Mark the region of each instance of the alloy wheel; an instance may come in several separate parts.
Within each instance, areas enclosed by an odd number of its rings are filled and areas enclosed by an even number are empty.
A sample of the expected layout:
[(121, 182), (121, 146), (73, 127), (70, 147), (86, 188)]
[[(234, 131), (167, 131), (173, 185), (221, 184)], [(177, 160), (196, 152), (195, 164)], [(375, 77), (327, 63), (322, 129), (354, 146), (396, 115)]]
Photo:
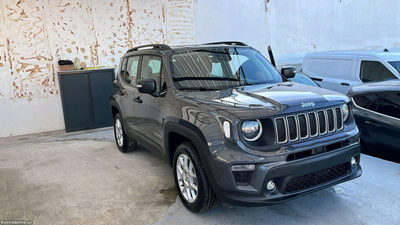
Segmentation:
[(188, 203), (193, 203), (196, 199), (198, 195), (198, 181), (195, 170), (194, 165), (189, 157), (185, 154), (180, 154), (177, 161), (176, 165), (176, 169), (178, 184), (181, 192), (186, 201), (190, 202)]
[(121, 147), (123, 146), (123, 132), (121, 123), (119, 119), (117, 118), (115, 122), (115, 132), (118, 145)]

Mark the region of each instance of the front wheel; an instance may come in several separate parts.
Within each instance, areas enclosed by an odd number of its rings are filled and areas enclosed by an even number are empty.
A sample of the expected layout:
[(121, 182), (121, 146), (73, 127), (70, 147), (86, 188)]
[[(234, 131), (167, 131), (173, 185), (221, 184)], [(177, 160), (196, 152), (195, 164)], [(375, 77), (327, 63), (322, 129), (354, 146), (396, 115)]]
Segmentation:
[(114, 118), (114, 134), (117, 146), (120, 152), (126, 153), (135, 150), (137, 147), (137, 142), (127, 136), (125, 132), (124, 133), (123, 125), (121, 117), (119, 113), (117, 113)]
[(195, 213), (205, 211), (216, 207), (219, 202), (214, 193), (209, 183), (198, 153), (194, 145), (190, 142), (185, 142), (178, 146), (175, 152), (173, 162), (175, 184), (178, 190), (179, 196), (186, 208)]

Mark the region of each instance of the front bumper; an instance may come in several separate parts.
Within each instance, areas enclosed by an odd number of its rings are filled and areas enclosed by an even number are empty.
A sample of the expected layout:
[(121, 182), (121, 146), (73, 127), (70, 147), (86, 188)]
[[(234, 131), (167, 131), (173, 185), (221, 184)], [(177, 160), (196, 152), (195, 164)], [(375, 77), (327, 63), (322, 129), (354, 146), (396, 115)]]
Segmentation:
[[(210, 180), (214, 191), (220, 201), (224, 203), (232, 205), (253, 206), (259, 206), (275, 204), (279, 203), (347, 181), (354, 179), (362, 175), (362, 170), (360, 164), (360, 150), (359, 143), (356, 142), (342, 148), (301, 159), (289, 162), (285, 161), (270, 163), (266, 163), (259, 157), (260, 161), (254, 160), (255, 169), (251, 174), (251, 182), (247, 185), (237, 185), (231, 171), (232, 162), (224, 165), (225, 171), (222, 172), (216, 180), (214, 176)], [(267, 182), (271, 180), (276, 183), (276, 188), (273, 192), (266, 191)], [(351, 158), (354, 156), (357, 162), (356, 166), (351, 166)], [(217, 165), (210, 165), (211, 168)], [(233, 162), (235, 164), (242, 162)], [(222, 168), (220, 163), (219, 169)]]

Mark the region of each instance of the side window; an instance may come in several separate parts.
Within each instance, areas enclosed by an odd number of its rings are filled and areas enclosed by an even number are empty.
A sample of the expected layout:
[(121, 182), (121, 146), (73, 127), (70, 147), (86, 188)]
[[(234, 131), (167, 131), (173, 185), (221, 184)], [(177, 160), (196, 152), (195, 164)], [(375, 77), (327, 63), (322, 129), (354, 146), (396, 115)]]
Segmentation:
[(354, 80), (354, 77), (351, 76), (352, 72), (353, 62), (353, 60), (349, 59), (329, 59), (326, 67), (325, 74), (326, 77), (347, 80)]
[(124, 80), (125, 78), (125, 74), (126, 66), (127, 58), (123, 58), (119, 72), (121, 78), (122, 77)]
[(376, 101), (379, 96), (379, 94), (369, 94), (365, 95), (355, 96), (353, 98), (356, 104), (361, 107), (364, 108), (369, 109), (375, 111), (376, 109)]
[(327, 59), (309, 58), (306, 61), (305, 70), (319, 76), (324, 76), (326, 65), (328, 60)]
[(384, 65), (379, 62), (375, 61), (362, 61), (361, 64), (361, 68), (360, 79), (363, 81), (361, 82), (381, 81), (389, 79), (397, 79)]
[(162, 58), (158, 56), (147, 55), (149, 56), (143, 56), (141, 70), (141, 79), (145, 79), (150, 78), (154, 79), (156, 82), (156, 92), (160, 92), (162, 75), (161, 70)]
[(379, 101), (377, 112), (390, 116), (400, 119), (400, 93), (390, 93), (386, 95), (386, 97)]
[(129, 57), (127, 61), (127, 65), (125, 73), (125, 81), (129, 84), (135, 86), (136, 86), (136, 81), (138, 69), (139, 56), (132, 56), (134, 57)]

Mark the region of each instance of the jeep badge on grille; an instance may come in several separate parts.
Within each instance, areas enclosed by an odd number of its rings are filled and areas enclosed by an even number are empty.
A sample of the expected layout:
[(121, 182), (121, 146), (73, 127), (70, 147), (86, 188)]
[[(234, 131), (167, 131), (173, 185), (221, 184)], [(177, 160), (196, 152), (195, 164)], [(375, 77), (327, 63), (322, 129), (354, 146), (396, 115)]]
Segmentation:
[(309, 102), (303, 103), (302, 101), (301, 107), (304, 107), (302, 108), (307, 107), (312, 107), (310, 106), (314, 107), (315, 105), (315, 103), (313, 102)]

